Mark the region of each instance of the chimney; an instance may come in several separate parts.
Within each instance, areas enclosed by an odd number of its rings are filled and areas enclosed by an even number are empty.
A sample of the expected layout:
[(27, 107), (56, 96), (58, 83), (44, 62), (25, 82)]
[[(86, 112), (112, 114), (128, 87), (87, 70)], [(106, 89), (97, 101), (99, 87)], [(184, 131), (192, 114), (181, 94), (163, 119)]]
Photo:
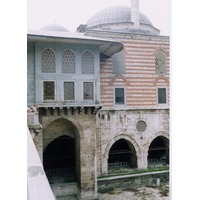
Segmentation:
[(140, 23), (140, 19), (139, 4), (139, 0), (131, 0), (131, 20), (134, 24), (134, 28), (137, 29), (139, 29)]

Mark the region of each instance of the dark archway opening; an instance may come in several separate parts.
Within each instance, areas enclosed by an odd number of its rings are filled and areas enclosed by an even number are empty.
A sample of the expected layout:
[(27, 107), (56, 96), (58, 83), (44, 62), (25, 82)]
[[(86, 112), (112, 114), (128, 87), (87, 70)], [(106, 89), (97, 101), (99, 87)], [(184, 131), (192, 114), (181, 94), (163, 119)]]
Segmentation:
[(75, 167), (75, 139), (69, 136), (60, 136), (51, 142), (47, 147), (44, 152), (43, 157), (43, 163), (46, 174), (49, 180), (49, 182), (68, 182), (75, 181), (76, 172)]
[(119, 139), (121, 140), (116, 141), (111, 148), (109, 152), (108, 166), (108, 170), (124, 168), (137, 168), (137, 159), (134, 147), (129, 142), (124, 139)]
[(160, 166), (169, 164), (169, 140), (166, 138), (162, 136), (158, 136), (160, 137), (155, 138), (150, 145), (148, 153), (148, 165), (151, 166)]

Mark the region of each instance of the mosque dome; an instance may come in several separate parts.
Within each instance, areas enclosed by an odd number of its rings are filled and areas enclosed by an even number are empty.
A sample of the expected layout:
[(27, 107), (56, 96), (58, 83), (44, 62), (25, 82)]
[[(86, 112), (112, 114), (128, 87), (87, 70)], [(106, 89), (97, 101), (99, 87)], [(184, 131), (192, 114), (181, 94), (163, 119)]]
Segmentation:
[(51, 24), (46, 26), (45, 26), (40, 29), (42, 31), (59, 31), (64, 32), (68, 32), (70, 31), (63, 26), (55, 24)]
[[(131, 19), (131, 9), (130, 7), (120, 6), (116, 6), (114, 7), (107, 8), (105, 9), (100, 11), (90, 18), (87, 23), (87, 27), (91, 27), (106, 24), (119, 23), (132, 22)], [(140, 11), (140, 24), (145, 24), (152, 25), (152, 24), (148, 18), (143, 14)]]
[(111, 31), (130, 32), (135, 32), (149, 34), (153, 34), (157, 35), (161, 32), (159, 30), (155, 28), (151, 22), (143, 13), (139, 12), (140, 20), (140, 26), (137, 30), (133, 28), (134, 21), (131, 20), (131, 9), (130, 7), (122, 6), (113, 6), (115, 7), (110, 7), (100, 11), (93, 16), (89, 19), (86, 26), (86, 30), (107, 30)]

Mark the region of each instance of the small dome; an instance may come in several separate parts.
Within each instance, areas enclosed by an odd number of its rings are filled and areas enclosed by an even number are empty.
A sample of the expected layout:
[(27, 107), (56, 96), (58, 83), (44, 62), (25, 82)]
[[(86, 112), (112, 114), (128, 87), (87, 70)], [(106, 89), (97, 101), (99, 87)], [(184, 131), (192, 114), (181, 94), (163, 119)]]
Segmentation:
[[(91, 18), (88, 20), (87, 25), (88, 28), (96, 26), (105, 24), (120, 23), (131, 23), (131, 9), (130, 7), (120, 6), (114, 6), (116, 7), (111, 7), (100, 11)], [(140, 24), (152, 25), (152, 24), (148, 18), (143, 14), (140, 11)]]
[(49, 25), (45, 26), (40, 29), (42, 31), (58, 31), (65, 32), (69, 32), (66, 28), (60, 25), (54, 24)]

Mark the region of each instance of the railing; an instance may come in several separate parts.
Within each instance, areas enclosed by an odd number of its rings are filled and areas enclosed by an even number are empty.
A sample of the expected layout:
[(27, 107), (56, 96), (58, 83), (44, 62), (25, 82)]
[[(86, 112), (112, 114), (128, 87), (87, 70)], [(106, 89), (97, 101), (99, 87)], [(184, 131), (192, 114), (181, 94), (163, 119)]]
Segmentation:
[(129, 165), (129, 163), (127, 162), (117, 162), (115, 163), (108, 163), (108, 168), (115, 168), (124, 167), (128, 167)]
[(48, 177), (48, 175), (61, 174), (69, 174), (73, 172), (73, 168), (59, 168), (55, 169), (46, 169), (45, 171), (47, 175)]
[(159, 159), (148, 159), (148, 163), (158, 163), (159, 161)]

